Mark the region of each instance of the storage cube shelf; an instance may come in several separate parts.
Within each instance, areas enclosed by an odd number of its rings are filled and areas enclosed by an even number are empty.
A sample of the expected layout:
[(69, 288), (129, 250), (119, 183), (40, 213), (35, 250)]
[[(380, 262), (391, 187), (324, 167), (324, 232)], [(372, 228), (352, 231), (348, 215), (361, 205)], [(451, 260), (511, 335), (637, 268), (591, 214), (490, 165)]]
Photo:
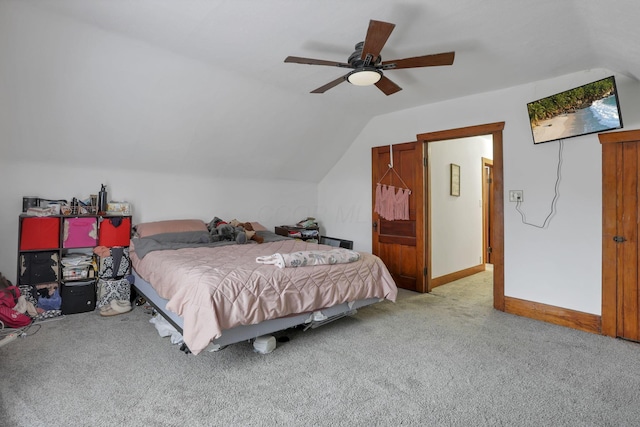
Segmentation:
[(62, 314), (70, 314), (94, 310), (96, 306), (96, 282), (98, 278), (98, 271), (85, 262), (69, 265), (66, 261), (76, 257), (92, 259), (94, 246), (129, 247), (131, 232), (131, 217), (120, 215), (93, 215), (33, 217), (22, 214), (19, 218), (19, 230), (17, 278), (18, 284), (34, 287), (44, 284), (56, 284), (62, 297)]

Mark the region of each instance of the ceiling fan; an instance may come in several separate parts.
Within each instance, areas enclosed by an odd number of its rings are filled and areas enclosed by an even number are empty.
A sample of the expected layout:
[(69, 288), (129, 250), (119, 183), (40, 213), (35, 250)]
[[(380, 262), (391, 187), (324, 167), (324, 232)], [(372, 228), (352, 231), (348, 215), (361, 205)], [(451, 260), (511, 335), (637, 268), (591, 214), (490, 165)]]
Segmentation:
[(326, 65), (353, 69), (350, 72), (310, 92), (313, 93), (323, 93), (346, 80), (354, 85), (365, 86), (374, 84), (388, 96), (403, 89), (382, 74), (385, 70), (452, 65), (454, 60), (455, 52), (451, 52), (413, 57), (389, 61), (382, 61), (380, 53), (396, 24), (373, 20), (370, 21), (365, 40), (355, 45), (355, 50), (349, 57), (347, 63), (290, 56), (286, 58), (284, 62), (314, 65)]

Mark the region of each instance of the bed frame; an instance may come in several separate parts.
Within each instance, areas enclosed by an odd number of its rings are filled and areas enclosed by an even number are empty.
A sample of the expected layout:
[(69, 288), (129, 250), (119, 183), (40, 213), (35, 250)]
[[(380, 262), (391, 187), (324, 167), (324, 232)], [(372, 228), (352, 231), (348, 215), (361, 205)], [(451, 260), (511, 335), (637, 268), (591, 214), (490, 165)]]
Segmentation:
[[(344, 303), (313, 312), (309, 312), (280, 318), (267, 320), (253, 325), (242, 325), (223, 331), (222, 335), (211, 342), (205, 351), (215, 351), (235, 343), (252, 340), (260, 336), (270, 334), (290, 328), (305, 325), (304, 330), (321, 326), (346, 316), (355, 315), (358, 309), (382, 301), (378, 298), (369, 298), (348, 303)], [(167, 300), (159, 296), (150, 283), (144, 280), (133, 271), (135, 280), (133, 285), (139, 295), (145, 298), (147, 302), (173, 326), (182, 334), (183, 330), (183, 319), (178, 315), (166, 309)], [(324, 316), (314, 316), (319, 312)]]

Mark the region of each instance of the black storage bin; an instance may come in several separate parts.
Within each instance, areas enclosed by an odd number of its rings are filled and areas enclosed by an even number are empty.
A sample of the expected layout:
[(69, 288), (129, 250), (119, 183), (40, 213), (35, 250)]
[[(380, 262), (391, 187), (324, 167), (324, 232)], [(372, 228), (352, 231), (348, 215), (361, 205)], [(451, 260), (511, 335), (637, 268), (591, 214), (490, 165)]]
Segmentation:
[(94, 279), (90, 281), (67, 282), (62, 284), (61, 289), (62, 307), (61, 305), (62, 314), (73, 314), (93, 311), (96, 306), (96, 284)]
[(43, 251), (41, 252), (27, 252), (20, 255), (20, 267), (19, 284), (34, 284), (58, 281), (58, 252), (50, 251)]

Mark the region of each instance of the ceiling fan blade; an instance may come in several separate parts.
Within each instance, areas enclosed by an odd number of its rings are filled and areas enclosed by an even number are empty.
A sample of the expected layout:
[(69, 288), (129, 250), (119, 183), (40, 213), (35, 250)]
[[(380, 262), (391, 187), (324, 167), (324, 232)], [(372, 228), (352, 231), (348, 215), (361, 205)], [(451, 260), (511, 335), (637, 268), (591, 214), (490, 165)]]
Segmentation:
[(323, 93), (328, 90), (332, 88), (345, 81), (348, 74), (347, 74), (336, 79), (310, 92), (311, 93)]
[(364, 43), (361, 58), (363, 61), (369, 53), (373, 56), (372, 61), (375, 62), (394, 28), (395, 28), (395, 24), (380, 21), (370, 20), (370, 22)]
[(376, 86), (383, 92), (387, 95), (387, 96), (395, 93), (403, 89), (400, 87), (385, 76), (381, 76), (383, 77), (374, 85)]
[[(383, 69), (399, 69), (423, 67), (435, 66), (452, 65), (455, 57), (455, 52), (448, 52), (446, 53), (434, 54), (389, 61), (383, 61), (381, 65)], [(395, 64), (395, 66), (391, 65)]]
[(292, 56), (288, 56), (284, 62), (287, 63), (295, 63), (313, 65), (321, 65), (342, 67), (346, 67), (351, 68), (350, 64), (334, 61), (322, 60), (307, 58), (298, 57)]

